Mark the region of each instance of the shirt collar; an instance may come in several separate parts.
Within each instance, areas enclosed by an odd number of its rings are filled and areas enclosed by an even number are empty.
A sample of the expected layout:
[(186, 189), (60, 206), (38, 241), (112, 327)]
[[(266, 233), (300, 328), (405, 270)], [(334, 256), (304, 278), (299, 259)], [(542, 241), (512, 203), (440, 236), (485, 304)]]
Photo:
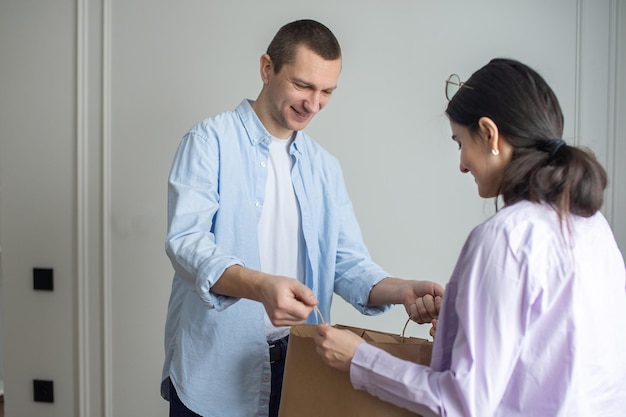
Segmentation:
[[(236, 110), (248, 134), (248, 137), (252, 145), (254, 146), (262, 142), (271, 140), (271, 136), (258, 117), (252, 106), (253, 100), (248, 99), (244, 99)], [(293, 144), (293, 149), (294, 149), (301, 153), (298, 144), (304, 140), (302, 132), (297, 131)]]
[(253, 146), (264, 141), (270, 140), (271, 136), (258, 117), (252, 107), (253, 100), (244, 99), (236, 110), (248, 134), (248, 138)]

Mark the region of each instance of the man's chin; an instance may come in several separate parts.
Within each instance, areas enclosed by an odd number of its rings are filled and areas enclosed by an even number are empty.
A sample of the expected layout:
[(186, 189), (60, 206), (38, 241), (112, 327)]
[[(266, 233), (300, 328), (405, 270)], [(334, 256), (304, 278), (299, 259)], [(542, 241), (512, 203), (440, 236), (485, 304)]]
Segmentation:
[(289, 120), (291, 125), (296, 129), (293, 130), (301, 130), (305, 128), (313, 118), (313, 115), (309, 114), (305, 116), (299, 113), (294, 110), (294, 111)]
[(308, 125), (310, 120), (309, 121), (303, 122), (297, 122), (292, 123), (289, 125), (289, 129), (293, 131), (300, 131), (305, 129)]

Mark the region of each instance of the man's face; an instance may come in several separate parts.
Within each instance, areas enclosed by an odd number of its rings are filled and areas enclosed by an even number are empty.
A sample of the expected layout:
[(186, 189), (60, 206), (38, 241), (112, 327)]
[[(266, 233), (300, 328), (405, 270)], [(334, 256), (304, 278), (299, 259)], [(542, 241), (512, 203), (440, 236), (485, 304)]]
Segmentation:
[(303, 46), (299, 46), (297, 50), (294, 61), (289, 64), (285, 64), (278, 73), (274, 73), (273, 65), (262, 66), (262, 74), (265, 84), (263, 92), (266, 96), (264, 102), (268, 106), (265, 110), (266, 120), (262, 120), (269, 132), (274, 136), (280, 138), (287, 138), (295, 131), (304, 129), (316, 114), (326, 105), (337, 86), (337, 82), (341, 69), (341, 59), (328, 61)]

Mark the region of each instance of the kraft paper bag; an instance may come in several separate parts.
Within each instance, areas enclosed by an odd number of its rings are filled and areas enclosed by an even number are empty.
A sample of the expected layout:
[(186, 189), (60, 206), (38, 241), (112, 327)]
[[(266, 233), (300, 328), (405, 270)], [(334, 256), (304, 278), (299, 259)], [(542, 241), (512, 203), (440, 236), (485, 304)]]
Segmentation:
[[(353, 389), (348, 372), (337, 370), (324, 363), (315, 350), (316, 325), (303, 324), (291, 328), (287, 351), (279, 417), (414, 417), (418, 415), (383, 401), (364, 391)], [(351, 330), (362, 337), (369, 343), (403, 359), (424, 365), (430, 365), (433, 343), (425, 339), (401, 336), (388, 333), (341, 325), (335, 325), (334, 327)]]

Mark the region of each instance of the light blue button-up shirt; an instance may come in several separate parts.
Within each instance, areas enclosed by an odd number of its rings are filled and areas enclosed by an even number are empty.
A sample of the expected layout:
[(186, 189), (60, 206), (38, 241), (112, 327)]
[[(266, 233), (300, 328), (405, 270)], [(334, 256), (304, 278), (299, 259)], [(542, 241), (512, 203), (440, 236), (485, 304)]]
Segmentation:
[[(168, 199), (168, 231), (165, 248), (175, 271), (165, 330), (165, 357), (163, 381), (170, 377), (183, 404), (202, 416), (267, 417), (271, 385), (268, 345), (264, 334), (264, 311), (261, 303), (219, 295), (209, 291), (227, 267), (237, 264), (260, 271), (257, 225), (263, 207), (270, 135), (257, 117), (248, 100), (244, 100), (237, 109), (200, 122), (184, 136), (176, 153), (169, 178)], [(329, 320), (332, 296), (334, 291), (365, 315), (378, 314), (389, 307), (367, 307), (370, 289), (388, 274), (372, 261), (365, 246), (343, 179), (339, 162), (304, 132), (298, 132), (289, 152), (295, 161), (292, 173), (292, 181), (301, 212), (302, 229), (306, 246), (305, 283), (317, 296), (322, 314)], [(162, 395), (168, 399), (167, 384), (162, 384)], [(317, 323), (313, 313), (307, 322)]]

